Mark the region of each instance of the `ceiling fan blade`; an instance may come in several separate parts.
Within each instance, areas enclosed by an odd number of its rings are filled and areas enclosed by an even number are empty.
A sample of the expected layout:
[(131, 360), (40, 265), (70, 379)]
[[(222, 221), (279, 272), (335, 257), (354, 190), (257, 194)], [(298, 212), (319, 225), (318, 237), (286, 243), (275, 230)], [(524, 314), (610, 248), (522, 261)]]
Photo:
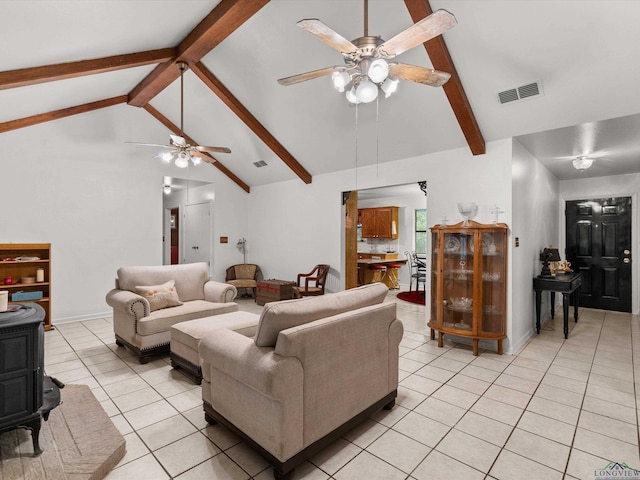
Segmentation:
[(457, 24), (455, 17), (447, 11), (440, 9), (416, 23), (412, 26), (377, 47), (377, 51), (385, 58), (390, 58), (400, 54), (441, 34)]
[(331, 74), (337, 67), (327, 67), (325, 68), (296, 75), (279, 79), (278, 78), (278, 83), (282, 85), (287, 86), (317, 78)]
[(186, 146), (187, 144), (185, 139), (181, 136), (170, 134), (171, 141), (174, 145), (179, 146)]
[(175, 147), (169, 145), (153, 144), (149, 143), (129, 142), (125, 142), (123, 143), (129, 144), (145, 146), (149, 146), (163, 148), (170, 149)]
[(326, 44), (344, 54), (356, 53), (358, 51), (358, 47), (348, 40), (317, 19), (304, 19), (296, 23), (297, 25), (318, 38)]
[(451, 76), (449, 73), (439, 71), (411, 65), (399, 63), (391, 63), (389, 66), (390, 75), (398, 78), (432, 86), (439, 87), (445, 84)]
[(199, 152), (203, 152), (224, 153), (231, 153), (231, 149), (230, 149), (226, 147), (221, 147), (201, 146), (194, 146), (195, 150)]

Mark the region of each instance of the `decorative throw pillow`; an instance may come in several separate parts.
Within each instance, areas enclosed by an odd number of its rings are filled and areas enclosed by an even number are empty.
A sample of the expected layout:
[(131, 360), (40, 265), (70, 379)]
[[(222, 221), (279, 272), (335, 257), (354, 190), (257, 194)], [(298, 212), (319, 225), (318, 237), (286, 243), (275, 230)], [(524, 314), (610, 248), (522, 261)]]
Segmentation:
[(153, 311), (169, 307), (178, 306), (183, 304), (180, 300), (177, 293), (174, 280), (171, 280), (161, 285), (151, 286), (136, 286), (135, 289), (138, 294), (146, 298), (149, 302), (151, 311)]

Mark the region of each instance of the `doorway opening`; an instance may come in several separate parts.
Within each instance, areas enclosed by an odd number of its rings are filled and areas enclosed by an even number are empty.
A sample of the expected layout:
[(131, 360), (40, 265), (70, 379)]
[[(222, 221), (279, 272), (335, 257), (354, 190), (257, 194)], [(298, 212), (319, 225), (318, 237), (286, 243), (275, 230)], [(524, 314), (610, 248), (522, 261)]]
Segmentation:
[[(381, 252), (393, 255), (397, 254), (396, 259), (406, 260), (405, 251), (416, 251), (416, 229), (415, 222), (417, 209), (423, 211), (427, 209), (426, 182), (415, 182), (406, 184), (364, 189), (343, 193), (343, 204), (345, 208), (344, 237), (344, 267), (345, 289), (357, 287), (365, 276), (360, 274), (358, 261), (361, 254), (374, 254)], [(379, 233), (367, 234), (368, 229), (363, 226), (363, 209), (374, 209), (378, 207), (397, 207), (398, 214), (394, 229), (394, 216), (390, 217), (390, 225), (388, 231), (391, 235), (375, 236)], [(399, 285), (408, 285), (410, 278), (409, 268), (405, 265), (397, 272)]]
[(208, 263), (211, 271), (212, 260), (213, 220), (211, 214), (211, 203), (215, 196), (213, 183), (170, 177), (163, 177), (163, 264), (191, 263), (197, 261), (204, 261)]
[(170, 214), (170, 218), (169, 222), (170, 226), (170, 264), (174, 265), (179, 263), (179, 230), (180, 226), (179, 215), (179, 208), (173, 208), (169, 210)]

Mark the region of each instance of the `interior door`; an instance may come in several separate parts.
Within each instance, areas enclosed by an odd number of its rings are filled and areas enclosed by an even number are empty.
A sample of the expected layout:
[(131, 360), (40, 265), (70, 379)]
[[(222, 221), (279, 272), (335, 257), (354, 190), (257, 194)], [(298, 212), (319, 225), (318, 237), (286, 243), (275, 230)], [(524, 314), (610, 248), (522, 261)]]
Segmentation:
[(572, 270), (582, 273), (582, 283), (579, 302), (579, 306), (608, 310), (631, 312), (632, 287), (631, 282), (631, 197), (620, 197), (566, 201), (566, 258), (571, 264)]
[(183, 263), (205, 262), (210, 266), (211, 258), (211, 219), (210, 212), (211, 206), (209, 202), (185, 205), (183, 223), (184, 240), (182, 243), (184, 251), (183, 259)]

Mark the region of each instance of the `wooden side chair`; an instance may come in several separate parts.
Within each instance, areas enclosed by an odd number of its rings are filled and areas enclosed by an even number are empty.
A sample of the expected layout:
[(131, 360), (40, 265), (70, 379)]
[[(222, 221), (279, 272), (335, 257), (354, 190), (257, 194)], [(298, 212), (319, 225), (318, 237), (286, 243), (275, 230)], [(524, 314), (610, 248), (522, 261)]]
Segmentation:
[(324, 295), (326, 279), (330, 266), (325, 264), (320, 264), (315, 266), (311, 272), (298, 274), (297, 279), (297, 292), (298, 296), (309, 296)]

